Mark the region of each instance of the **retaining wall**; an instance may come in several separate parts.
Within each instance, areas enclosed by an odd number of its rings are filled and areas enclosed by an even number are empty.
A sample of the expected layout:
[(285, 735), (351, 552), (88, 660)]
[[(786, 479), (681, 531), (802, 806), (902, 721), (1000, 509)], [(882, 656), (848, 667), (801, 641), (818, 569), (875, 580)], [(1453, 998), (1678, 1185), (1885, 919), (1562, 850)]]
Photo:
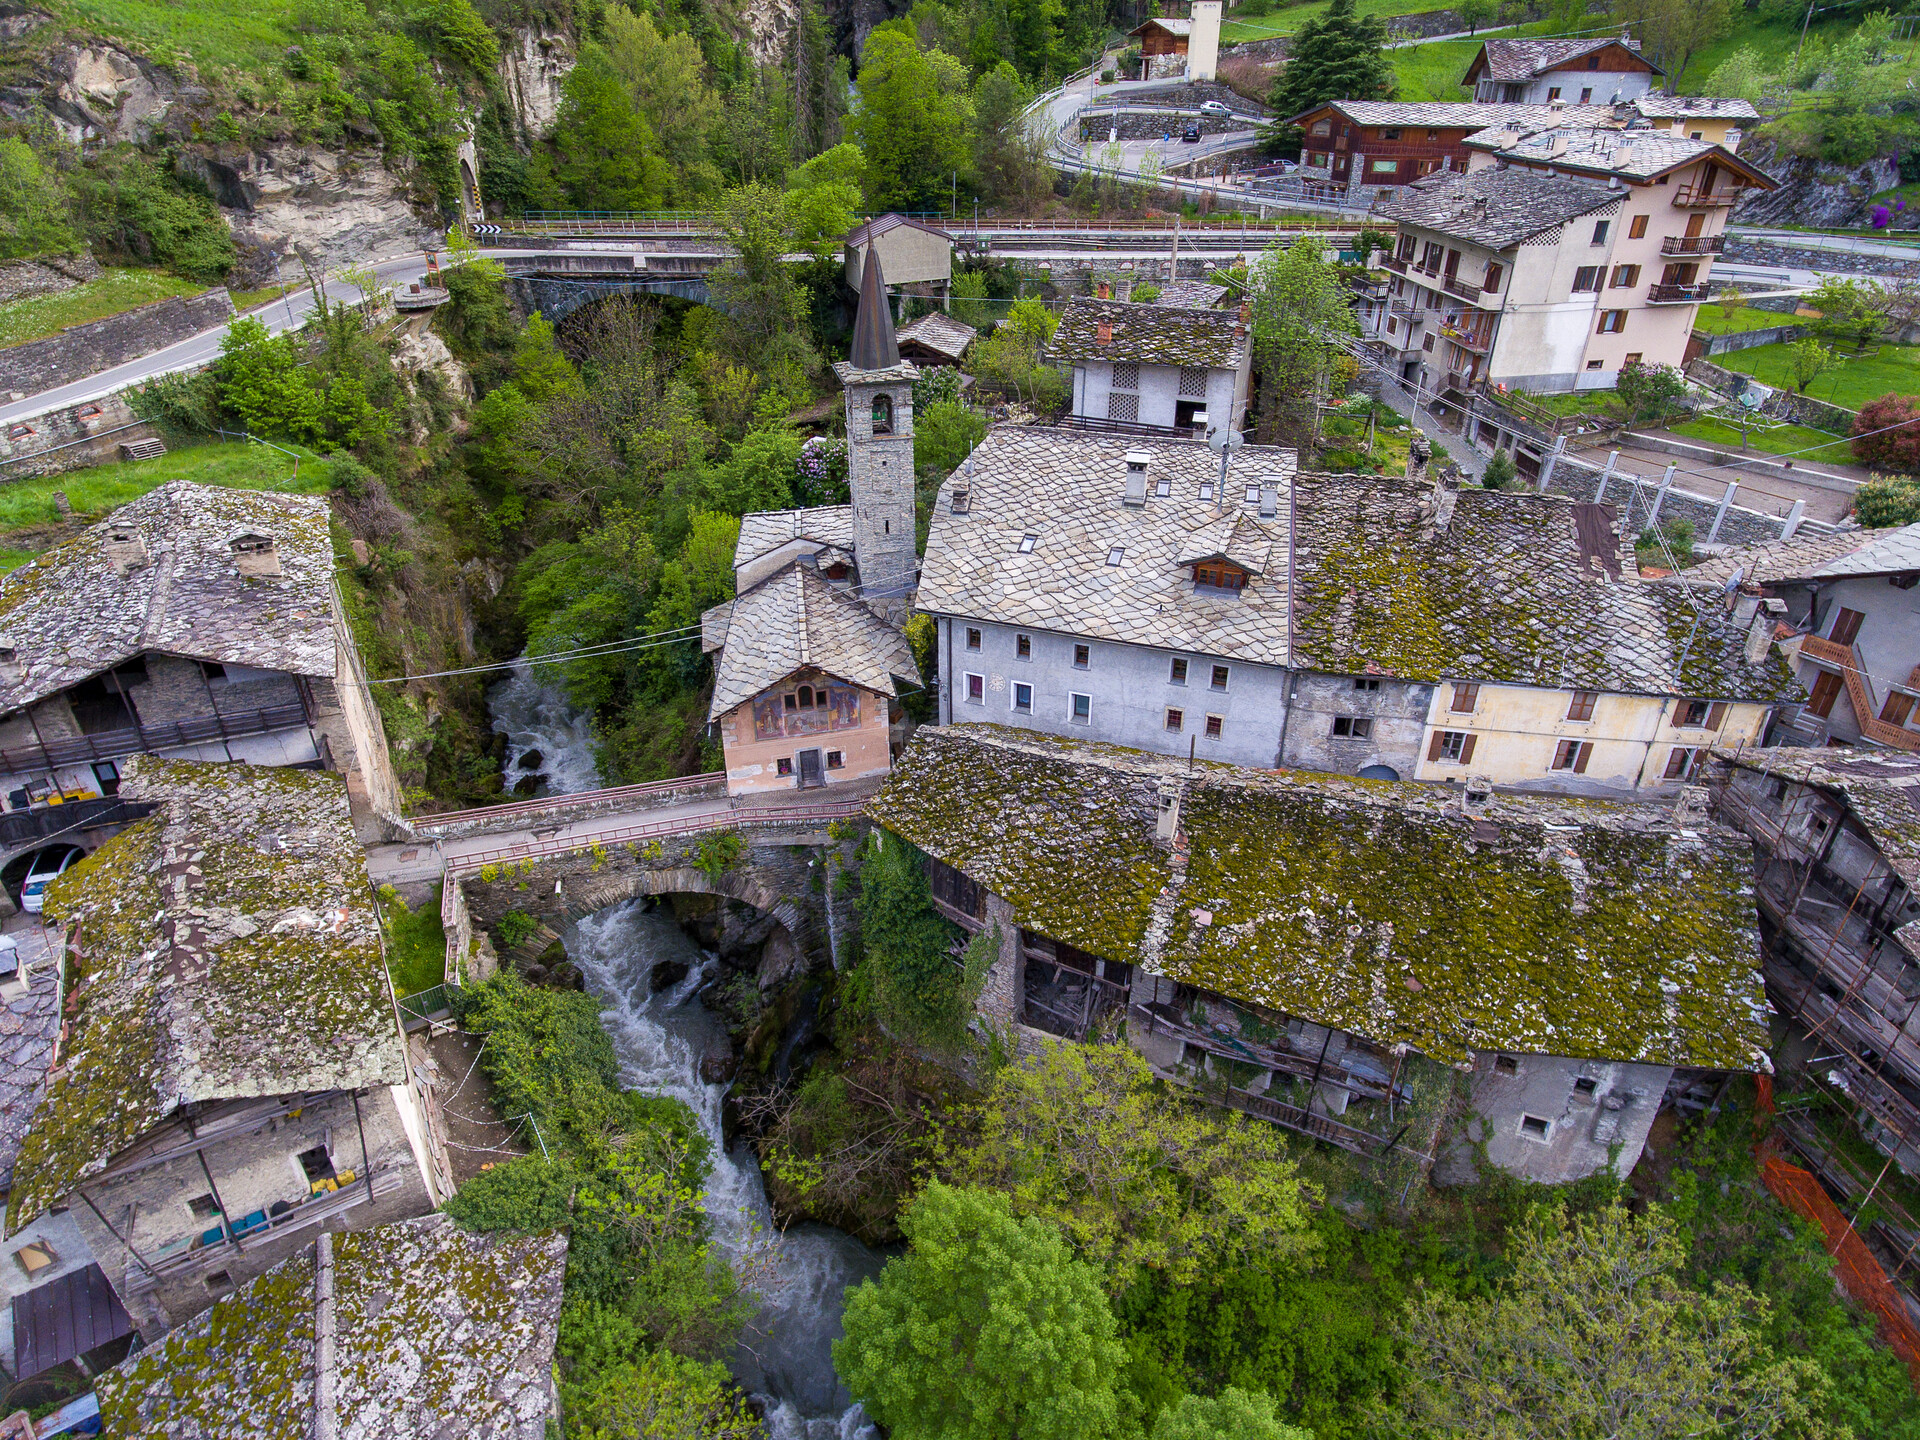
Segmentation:
[[(1858, 412), (1783, 388), (1775, 389), (1760, 412), (1770, 418), (1780, 419), (1841, 435), (1848, 434)], [(1688, 364), (1685, 372), (1688, 378), (1717, 391), (1736, 396), (1744, 391), (1753, 378), (1742, 373), (1718, 366), (1705, 359), (1696, 359)]]
[(1798, 340), (1808, 333), (1808, 327), (1801, 324), (1788, 324), (1736, 333), (1712, 335), (1708, 344), (1706, 354), (1710, 356)]
[(190, 298), (174, 297), (71, 328), (46, 339), (0, 350), (0, 395), (23, 398), (132, 361), (228, 321), (235, 313), (229, 292), (221, 287)]
[[(157, 428), (135, 416), (124, 391), (83, 404), (58, 407), (0, 427), (0, 484), (79, 469), (117, 459), (119, 445), (140, 439), (159, 438)], [(17, 428), (24, 432), (17, 435), (10, 433)]]
[[(1602, 500), (1618, 507), (1623, 533), (1637, 534), (1651, 524), (1661, 476), (1640, 476), (1618, 469), (1609, 479)], [(1725, 545), (1740, 545), (1781, 539), (1788, 518), (1740, 505), (1737, 487), (1733, 502), (1727, 507), (1714, 542)], [(1659, 520), (1663, 525), (1682, 519), (1693, 522), (1695, 542), (1707, 542), (1721, 500), (1675, 487), (1670, 487), (1664, 500), (1659, 502)], [(1605, 463), (1563, 454), (1556, 464), (1547, 490), (1583, 501), (1594, 501)], [(1803, 520), (1796, 533), (1829, 532), (1837, 527), (1812, 520)]]
[(37, 295), (58, 293), (100, 277), (101, 269), (90, 253), (80, 252), (72, 255), (51, 255), (0, 263), (0, 304)]

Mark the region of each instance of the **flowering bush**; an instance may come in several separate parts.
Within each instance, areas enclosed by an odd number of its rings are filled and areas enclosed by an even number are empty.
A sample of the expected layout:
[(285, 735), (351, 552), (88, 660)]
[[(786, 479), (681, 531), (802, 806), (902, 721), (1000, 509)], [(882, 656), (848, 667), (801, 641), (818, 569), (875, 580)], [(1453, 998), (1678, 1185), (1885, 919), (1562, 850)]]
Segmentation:
[(1877, 229), (1883, 229), (1888, 226), (1892, 212), (1884, 205), (1875, 205), (1870, 214), (1870, 220), (1873, 227)]
[(848, 450), (845, 440), (816, 436), (803, 442), (796, 464), (795, 497), (802, 506), (849, 503), (850, 495), (848, 480)]

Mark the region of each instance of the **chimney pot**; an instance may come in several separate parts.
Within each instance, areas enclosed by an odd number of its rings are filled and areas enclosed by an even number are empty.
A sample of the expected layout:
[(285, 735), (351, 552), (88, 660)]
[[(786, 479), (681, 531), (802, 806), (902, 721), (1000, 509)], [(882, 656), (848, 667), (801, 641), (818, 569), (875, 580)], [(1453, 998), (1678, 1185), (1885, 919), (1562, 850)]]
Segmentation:
[(1112, 323), (1104, 320), (1097, 323), (1096, 330), (1096, 344), (1103, 346), (1111, 344), (1112, 338)]
[(1152, 457), (1148, 452), (1134, 451), (1125, 455), (1126, 474), (1124, 502), (1129, 507), (1143, 507), (1146, 501), (1147, 469)]
[(1097, 298), (1105, 300), (1110, 298), (1111, 288), (1109, 283), (1105, 281), (1100, 281), (1097, 287)]
[(1243, 324), (1250, 323), (1252, 312), (1250, 300), (1243, 300), (1240, 305), (1238, 313), (1238, 319)]

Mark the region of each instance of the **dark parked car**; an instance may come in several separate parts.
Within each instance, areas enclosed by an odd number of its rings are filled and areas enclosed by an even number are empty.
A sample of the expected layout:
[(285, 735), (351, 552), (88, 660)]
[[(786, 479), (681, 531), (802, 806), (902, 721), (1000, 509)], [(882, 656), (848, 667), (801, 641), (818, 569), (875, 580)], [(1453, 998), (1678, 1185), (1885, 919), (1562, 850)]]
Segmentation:
[(1201, 140), (1201, 128), (1197, 123), (1187, 126), (1181, 138), (1183, 143), (1194, 143)]

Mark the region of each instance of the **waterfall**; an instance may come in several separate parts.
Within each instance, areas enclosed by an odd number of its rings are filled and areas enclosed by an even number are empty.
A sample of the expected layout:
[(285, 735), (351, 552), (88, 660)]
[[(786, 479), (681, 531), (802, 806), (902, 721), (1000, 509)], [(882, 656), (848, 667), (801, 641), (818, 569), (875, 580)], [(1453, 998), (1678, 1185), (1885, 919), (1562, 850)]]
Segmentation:
[[(700, 1079), (700, 1058), (730, 1045), (725, 1027), (697, 998), (721, 970), (718, 957), (702, 951), (668, 916), (633, 900), (587, 916), (564, 937), (569, 955), (604, 1008), (600, 1019), (617, 1055), (622, 1086), (685, 1102), (711, 1143), (714, 1159), (704, 1198), (715, 1247), (731, 1261), (751, 1257), (761, 1281), (762, 1309), (745, 1331), (729, 1366), (739, 1385), (762, 1402), (772, 1440), (876, 1440), (877, 1430), (839, 1384), (831, 1364), (831, 1345), (840, 1334), (845, 1289), (879, 1272), (885, 1257), (841, 1231), (814, 1224), (776, 1232), (756, 1157), (748, 1144), (726, 1147), (721, 1126), (725, 1086)], [(588, 722), (523, 661), (488, 696), (495, 730), (508, 736), (508, 786), (531, 771), (517, 769), (519, 758), (537, 749), (548, 794), (599, 788)], [(650, 981), (656, 965), (685, 964), (686, 978), (655, 994)]]

